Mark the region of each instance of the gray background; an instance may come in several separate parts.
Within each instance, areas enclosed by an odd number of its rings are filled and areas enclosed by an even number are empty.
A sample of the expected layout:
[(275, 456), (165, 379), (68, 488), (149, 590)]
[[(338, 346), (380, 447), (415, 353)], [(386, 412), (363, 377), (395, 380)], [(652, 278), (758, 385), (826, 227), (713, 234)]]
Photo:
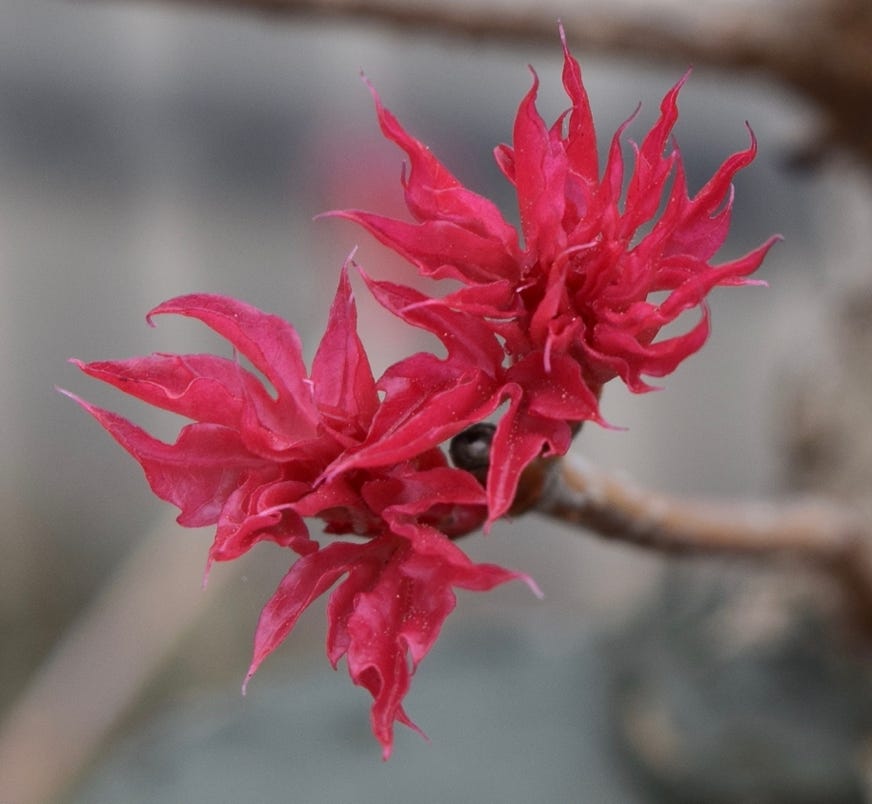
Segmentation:
[[(528, 61), (540, 73), (543, 114), (550, 120), (563, 108), (558, 38), (547, 48), (454, 41), (363, 27), (307, 23), (152, 5), (5, 0), (0, 6), (0, 499), (4, 516), (0, 586), (2, 654), (0, 706), (10, 705), (56, 640), (113, 569), (164, 511), (151, 496), (137, 466), (54, 386), (60, 385), (122, 412), (169, 439), (177, 424), (81, 378), (66, 358), (98, 359), (158, 351), (224, 349), (200, 327), (167, 320), (151, 331), (142, 318), (151, 305), (195, 289), (234, 295), (288, 317), (312, 356), (344, 256), (359, 243), (358, 260), (375, 275), (402, 279), (411, 271), (345, 222), (310, 220), (325, 209), (353, 206), (398, 211), (401, 154), (381, 140), (359, 70), (364, 69), (390, 108), (466, 182), (514, 215), (511, 192), (492, 162), (491, 148), (510, 137), (514, 110), (529, 85)], [(127, 789), (132, 800), (243, 801), (243, 794), (201, 781), (229, 765), (205, 750), (215, 721), (236, 723), (252, 746), (266, 732), (273, 752), (268, 787), (251, 793), (250, 801), (344, 799), (355, 779), (355, 801), (407, 801), (403, 779), (446, 773), (473, 792), (505, 769), (492, 800), (527, 801), (535, 788), (559, 801), (579, 778), (579, 767), (598, 767), (583, 801), (625, 800), (596, 786), (619, 783), (596, 762), (579, 760), (605, 716), (597, 696), (581, 689), (578, 713), (570, 707), (582, 678), (597, 678), (594, 633), (629, 610), (657, 577), (665, 561), (527, 517), (464, 541), (471, 555), (533, 574), (547, 596), (540, 603), (518, 584), (482, 596), (465, 594), (409, 697), (409, 712), (433, 738), (433, 747), (402, 734), (387, 770), (366, 730), (368, 699), (326, 666), (321, 610), (309, 615), (241, 702), (237, 694), (257, 613), (286, 568), (280, 553), (265, 546), (242, 565), (215, 568), (231, 577), (220, 600), (83, 780), (80, 801), (121, 801), (112, 790)], [(832, 180), (784, 170), (784, 163), (807, 129), (808, 111), (764, 81), (698, 70), (682, 94), (678, 135), (693, 188), (699, 187), (726, 155), (745, 146), (748, 118), (760, 141), (760, 158), (738, 179), (735, 224), (723, 258), (746, 252), (776, 230), (786, 236), (761, 271), (772, 287), (716, 290), (712, 298), (714, 332), (706, 349), (664, 382), (665, 391), (638, 397), (611, 386), (604, 397), (605, 416), (627, 431), (584, 430), (576, 450), (662, 491), (763, 495), (778, 488), (775, 393), (786, 360), (812, 348), (826, 250), (832, 239)], [(577, 50), (598, 123), (601, 147), (641, 99), (645, 105), (630, 134), (639, 139), (656, 115), (660, 99), (682, 71), (593, 57)], [(357, 282), (362, 334), (377, 367), (421, 347), (370, 302)], [(169, 777), (166, 764), (133, 762), (162, 746), (185, 773)], [(136, 799), (138, 785), (161, 791), (168, 777), (182, 786), (161, 797)], [(204, 558), (210, 535), (179, 531), (179, 539), (200, 540)], [(523, 763), (523, 747), (556, 760)], [(257, 765), (240, 761), (234, 774), (257, 773)], [(320, 768), (325, 751), (343, 761)], [(111, 673), (111, 657), (101, 657), (100, 672)]]

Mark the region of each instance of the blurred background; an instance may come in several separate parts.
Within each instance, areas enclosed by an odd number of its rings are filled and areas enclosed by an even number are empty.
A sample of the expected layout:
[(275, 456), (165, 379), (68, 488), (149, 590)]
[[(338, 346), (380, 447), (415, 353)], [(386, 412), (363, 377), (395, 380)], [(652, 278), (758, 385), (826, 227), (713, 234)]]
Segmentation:
[[(199, 589), (210, 533), (178, 529), (167, 506), (152, 498), (139, 468), (56, 385), (123, 413), (168, 439), (179, 424), (81, 377), (67, 358), (91, 360), (162, 351), (228, 350), (199, 325), (166, 319), (150, 330), (143, 315), (161, 300), (196, 290), (233, 295), (285, 317), (298, 328), (310, 358), (321, 334), (340, 265), (356, 245), (358, 262), (378, 277), (409, 277), (412, 272), (347, 222), (311, 219), (324, 210), (349, 206), (399, 212), (401, 153), (381, 139), (360, 69), (372, 80), (386, 103), (468, 186), (495, 199), (513, 220), (512, 193), (490, 157), (493, 145), (510, 139), (515, 108), (530, 84), (529, 62), (541, 77), (541, 108), (547, 121), (564, 109), (558, 36), (547, 46), (470, 41), (346, 23), (307, 21), (160, 4), (3, 0), (0, 11), (0, 501), (4, 515), (0, 569), (0, 705), (8, 714), (81, 615), (142, 545), (162, 545), (146, 557), (168, 600), (187, 595), (169, 615), (197, 621), (149, 669), (111, 731), (55, 800), (72, 802), (171, 801), (634, 801), (639, 794), (608, 753), (606, 705), (599, 691), (598, 635), (638, 606), (669, 560), (598, 540), (532, 516), (466, 538), (463, 546), (474, 557), (531, 573), (546, 594), (539, 602), (518, 584), (483, 595), (463, 594), (440, 642), (417, 675), (406, 709), (432, 739), (431, 745), (400, 729), (393, 760), (384, 766), (368, 729), (368, 696), (329, 668), (323, 655), (324, 611), (318, 604), (240, 698), (257, 613), (288, 567), (282, 552), (263, 545), (244, 561), (215, 567), (208, 592)], [(841, 242), (837, 210), (847, 205), (843, 173), (787, 168), (809, 127), (810, 108), (768, 80), (698, 68), (683, 92), (677, 136), (695, 190), (729, 154), (747, 145), (746, 119), (759, 139), (760, 157), (737, 181), (734, 226), (722, 258), (743, 254), (776, 231), (784, 235), (761, 271), (770, 288), (718, 289), (712, 298), (714, 328), (710, 343), (653, 394), (637, 397), (610, 385), (603, 411), (623, 432), (585, 428), (575, 447), (579, 454), (663, 491), (762, 497), (779, 489), (776, 388), (790, 360), (812, 351), (821, 288), (832, 281), (833, 244)], [(593, 106), (602, 146), (641, 100), (643, 109), (628, 134), (638, 140), (655, 119), (661, 98), (684, 70), (601, 56), (576, 48)], [(410, 344), (410, 335), (372, 304), (357, 281), (362, 336), (377, 368), (428, 343)], [(95, 708), (124, 668), (108, 652), (89, 654)], [(145, 606), (126, 615), (124, 639), (142, 642), (157, 625)], [(52, 746), (32, 746), (32, 761), (47, 769), (57, 758)]]

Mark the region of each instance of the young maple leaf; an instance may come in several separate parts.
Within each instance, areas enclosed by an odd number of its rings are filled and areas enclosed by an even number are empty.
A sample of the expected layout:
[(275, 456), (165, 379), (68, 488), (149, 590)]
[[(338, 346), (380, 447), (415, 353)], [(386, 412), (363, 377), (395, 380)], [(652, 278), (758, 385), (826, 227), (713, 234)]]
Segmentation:
[[(664, 377), (704, 344), (710, 330), (706, 296), (714, 286), (756, 284), (747, 277), (759, 267), (776, 237), (741, 258), (715, 265), (711, 261), (728, 234), (733, 199), (732, 178), (753, 160), (757, 145), (752, 133), (748, 148), (729, 157), (695, 196), (689, 196), (680, 152), (670, 136), (678, 117), (677, 98), (687, 74), (663, 98), (658, 119), (635, 151), (635, 162), (625, 190), (621, 138), (632, 117), (614, 134), (601, 176), (594, 125), (578, 62), (571, 56), (562, 27), (563, 84), (572, 106), (548, 127), (536, 108), (538, 77), (518, 107), (512, 144), (495, 148), (496, 162), (517, 193), (522, 240), (492, 202), (464, 187), (421, 142), (408, 134), (371, 88), (382, 133), (405, 151), (410, 164), (402, 179), (406, 203), (415, 221), (410, 223), (359, 210), (327, 213), (355, 221), (412, 263), (427, 277), (460, 281), (462, 289), (432, 300), (410, 290), (370, 280), (370, 286), (385, 307), (409, 322), (439, 332), (423, 320), (421, 309), (439, 307), (480, 322), (464, 336), (480, 343), (481, 392), (456, 414), (467, 420), (474, 409), (491, 412), (508, 401), (493, 438), (487, 486), (490, 520), (496, 519), (512, 506), (521, 470), (540, 455), (564, 454), (579, 423), (590, 420), (602, 422), (598, 403), (604, 383), (618, 376), (634, 393), (653, 390), (642, 376)], [(658, 339), (661, 329), (695, 307), (700, 319), (687, 332)], [(501, 353), (495, 364), (489, 337), (499, 337)], [(367, 447), (345, 464), (369, 459)], [(454, 337), (464, 337), (459, 317)]]
[[(450, 467), (437, 444), (465, 423), (443, 424), (441, 406), (429, 412), (421, 388), (456, 401), (458, 370), (449, 371), (456, 383), (448, 389), (441, 374), (420, 377), (418, 383), (382, 380), (383, 402), (356, 329), (356, 309), (344, 268), (324, 335), (307, 376), (297, 332), (284, 320), (227, 297), (199, 294), (180, 297), (159, 305), (148, 315), (177, 314), (198, 319), (228, 340), (270, 383), (274, 393), (237, 361), (213, 355), (159, 354), (119, 361), (73, 362), (87, 374), (151, 404), (194, 420), (183, 428), (175, 444), (164, 443), (118, 415), (74, 397), (140, 464), (155, 495), (180, 508), (179, 523), (186, 526), (218, 525), (207, 563), (237, 558), (262, 540), (293, 549), (299, 556), (265, 607), (256, 630), (253, 659), (246, 681), (292, 629), (305, 608), (345, 576), (329, 597), (327, 651), (334, 668), (344, 655), (351, 679), (372, 694), (371, 725), (387, 759), (391, 752), (395, 720), (417, 729), (401, 707), (415, 669), (430, 649), (455, 602), (454, 587), (483, 591), (510, 580), (530, 578), (494, 565), (473, 563), (449, 538), (477, 529), (485, 519), (486, 502), (483, 488), (470, 473)], [(386, 449), (371, 448), (372, 463), (360, 462), (351, 470), (324, 472), (363, 442), (378, 444), (383, 439)], [(305, 518), (322, 518), (327, 533), (363, 536), (363, 542), (332, 541), (324, 547), (310, 537)], [(415, 369), (437, 372), (439, 363), (421, 358), (391, 370), (415, 380)], [(414, 449), (396, 460), (389, 434)]]

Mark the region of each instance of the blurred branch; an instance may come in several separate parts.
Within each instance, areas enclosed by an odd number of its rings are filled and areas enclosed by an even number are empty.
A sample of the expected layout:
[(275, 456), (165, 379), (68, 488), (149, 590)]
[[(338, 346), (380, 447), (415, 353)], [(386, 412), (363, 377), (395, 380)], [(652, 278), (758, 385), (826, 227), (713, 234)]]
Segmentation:
[(843, 593), (854, 623), (872, 635), (872, 568), (868, 529), (859, 514), (844, 506), (820, 499), (802, 498), (781, 503), (766, 502), (716, 503), (682, 500), (638, 488), (632, 482), (578, 461), (541, 461), (538, 476), (527, 476), (525, 492), (533, 500), (532, 486), (539, 492), (533, 510), (611, 538), (664, 552), (681, 553), (714, 553), (753, 556), (784, 555), (802, 559), (833, 577)]
[(190, 580), (199, 576), (203, 569), (202, 544), (195, 539), (179, 540), (177, 524), (168, 517), (141, 538), (139, 545), (110, 579), (94, 602), (78, 617), (0, 725), (0, 801), (11, 804), (37, 804), (55, 799), (72, 782), (174, 651), (185, 633), (209, 607), (220, 587), (228, 582), (228, 573), (214, 573), (207, 592)]
[(835, 145), (845, 147), (872, 166), (872, 4), (867, 0), (735, 0), (718, 3), (700, 3), (689, 0), (592, 0), (563, 7), (481, 0), (467, 5), (454, 0), (409, 3), (402, 0), (165, 0), (169, 2), (267, 12), (277, 15), (358, 19), (402, 29), (497, 40), (555, 42), (555, 18), (562, 18), (573, 46), (635, 57), (760, 72), (781, 82), (813, 102), (824, 118), (815, 144), (809, 143), (809, 156)]
[(827, 560), (843, 553), (857, 538), (859, 522), (845, 513), (844, 508), (821, 500), (802, 500), (781, 504), (766, 502), (744, 504), (686, 501), (642, 489), (627, 479), (606, 473), (588, 464), (575, 460), (555, 463), (535, 509), (558, 519), (592, 529), (603, 535), (667, 551), (682, 552), (770, 553), (791, 552)]

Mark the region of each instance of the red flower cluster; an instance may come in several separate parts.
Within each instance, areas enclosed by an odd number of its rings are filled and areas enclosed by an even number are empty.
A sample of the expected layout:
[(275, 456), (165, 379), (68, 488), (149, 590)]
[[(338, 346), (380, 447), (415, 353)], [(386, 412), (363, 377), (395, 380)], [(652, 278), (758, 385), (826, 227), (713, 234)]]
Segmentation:
[[(381, 131), (408, 155), (409, 169), (403, 180), (406, 202), (415, 224), (356, 210), (329, 213), (358, 222), (382, 242), (412, 262), (425, 277), (459, 280), (465, 287), (441, 298), (425, 299), (413, 291), (378, 284), (378, 299), (395, 314), (420, 327), (421, 306), (430, 305), (466, 313), (500, 341), (500, 355), (479, 365), (488, 382), (480, 383), (481, 394), (469, 402), (477, 410), (495, 410), (504, 400), (509, 403), (494, 436), (487, 486), (490, 519), (496, 519), (510, 508), (522, 468), (542, 454), (565, 454), (577, 425), (586, 420), (602, 421), (597, 403), (604, 383), (617, 376), (634, 392), (653, 390), (641, 377), (667, 375), (704, 344), (710, 328), (705, 296), (716, 285), (761, 284), (745, 278), (759, 267), (776, 237), (742, 258), (714, 266), (709, 262), (726, 238), (731, 217), (733, 176), (753, 160), (757, 147), (753, 135), (748, 149), (729, 157), (697, 195), (689, 198), (681, 156), (669, 136), (678, 117), (677, 97), (687, 75), (663, 98), (660, 117), (635, 152), (635, 164), (625, 192), (621, 137), (632, 117), (614, 134), (601, 179), (594, 125), (579, 66), (571, 55), (561, 28), (564, 55), (563, 84), (572, 105), (549, 128), (536, 110), (538, 78), (520, 105), (514, 127), (514, 148), (502, 144), (495, 149), (496, 162), (516, 190), (524, 245), (493, 203), (466, 188), (422, 144), (405, 131), (372, 89)], [(695, 306), (701, 309), (698, 323), (683, 334), (656, 341), (661, 329)], [(652, 293), (668, 292), (662, 301), (651, 300)]]
[[(180, 297), (159, 305), (149, 315), (175, 314), (198, 319), (226, 339), (269, 382), (271, 389), (237, 360), (210, 355), (166, 355), (77, 364), (84, 372), (150, 404), (190, 418), (174, 444), (163, 443), (120, 416), (77, 399), (141, 465), (155, 495), (178, 506), (182, 526), (217, 525), (208, 561), (235, 559), (261, 540), (289, 548), (299, 556), (260, 616), (249, 677), (293, 628), (304, 609), (339, 581), (328, 600), (327, 654), (334, 667), (344, 655), (352, 680), (372, 694), (372, 728), (389, 757), (395, 720), (414, 727), (401, 706), (415, 668), (428, 652), (455, 603), (453, 588), (485, 590), (512, 579), (531, 579), (500, 567), (473, 564), (452, 540), (505, 514), (513, 502), (521, 471), (538, 456), (564, 454), (579, 423), (600, 419), (598, 400), (604, 383), (618, 376), (634, 391), (649, 390), (641, 375), (664, 376), (703, 344), (709, 330), (705, 296), (715, 285), (746, 284), (772, 241), (742, 258), (716, 267), (708, 263), (728, 233), (732, 176), (754, 156), (754, 145), (727, 160), (703, 189), (690, 199), (677, 147), (667, 147), (681, 82), (664, 98), (660, 120), (636, 150), (636, 164), (623, 199), (622, 127), (613, 140), (601, 180), (590, 110), (578, 67), (564, 43), (564, 84), (573, 106), (549, 129), (535, 110), (537, 81), (519, 106), (513, 148), (499, 146), (497, 161), (518, 192), (524, 245), (491, 202), (466, 189), (375, 99), (382, 131), (407, 152), (406, 202), (418, 223), (406, 223), (363, 212), (336, 213), (360, 223), (431, 277), (458, 279), (465, 287), (438, 299), (405, 287), (364, 277), (379, 302), (408, 323), (434, 333), (446, 347), (447, 358), (419, 352), (391, 366), (376, 382), (356, 330), (356, 311), (345, 267), (310, 374), (306, 372), (298, 336), (290, 324), (236, 300), (203, 294)], [(492, 415), (505, 402), (509, 403), (496, 426), (485, 487), (472, 472), (450, 466), (439, 445)], [(701, 319), (688, 333), (657, 341), (658, 331), (693, 306), (702, 309)], [(306, 521), (321, 518), (326, 534), (358, 537), (322, 545), (310, 537)], [(640, 236), (663, 202), (664, 213)], [(660, 303), (648, 299), (657, 291), (668, 291)]]
[[(195, 420), (182, 430), (175, 444), (163, 443), (120, 416), (77, 399), (141, 465), (154, 494), (180, 508), (179, 524), (191, 527), (218, 525), (209, 560), (231, 560), (265, 539), (291, 549), (300, 556), (263, 610), (256, 632), (254, 654), (248, 678), (289, 632), (309, 604), (345, 576), (329, 597), (327, 651), (333, 666), (345, 655), (351, 678), (373, 695), (372, 726), (387, 758), (391, 752), (394, 720), (413, 726), (401, 706), (415, 667), (428, 652), (455, 603), (453, 587), (482, 591), (518, 577), (537, 587), (525, 576), (493, 565), (475, 564), (449, 539), (480, 527), (486, 515), (484, 490), (470, 473), (448, 466), (442, 451), (432, 443), (404, 461), (371, 449), (372, 462), (325, 477), (325, 469), (366, 440), (375, 443), (393, 428), (409, 432), (407, 420), (418, 421), (422, 402), (413, 384), (385, 384), (388, 396), (383, 404), (356, 329), (356, 310), (344, 269), (323, 338), (307, 377), (298, 336), (290, 324), (236, 300), (200, 294), (181, 297), (161, 304), (148, 315), (175, 314), (196, 318), (227, 339), (274, 386), (275, 397), (238, 361), (211, 355), (154, 355), (121, 361), (75, 362), (84, 372), (142, 400)], [(304, 517), (322, 518), (327, 533), (367, 537), (361, 542), (335, 541), (324, 547), (310, 537)]]

